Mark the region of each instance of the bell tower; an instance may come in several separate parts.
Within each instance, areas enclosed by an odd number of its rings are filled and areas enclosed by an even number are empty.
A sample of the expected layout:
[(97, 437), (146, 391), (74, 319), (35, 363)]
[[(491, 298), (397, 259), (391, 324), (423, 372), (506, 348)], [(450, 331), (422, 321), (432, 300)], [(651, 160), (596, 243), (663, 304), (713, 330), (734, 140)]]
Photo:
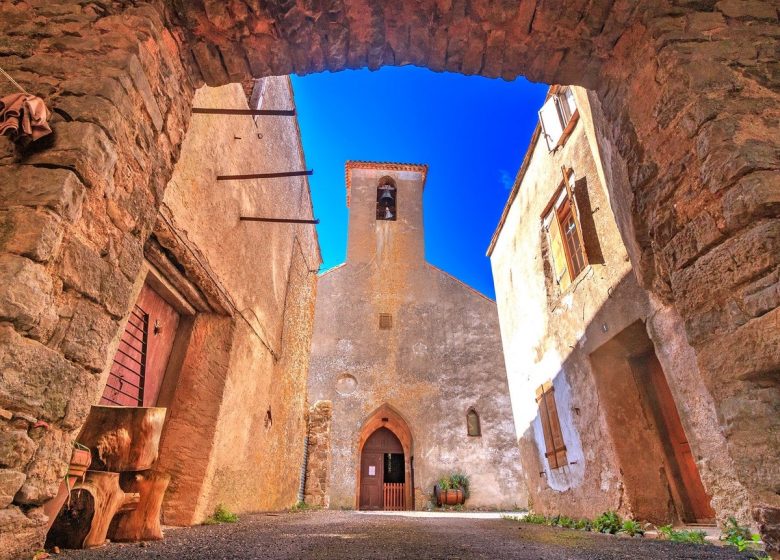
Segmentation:
[(349, 208), (349, 221), (347, 263), (367, 263), (374, 260), (381, 264), (395, 262), (421, 266), (424, 261), (422, 195), (427, 173), (427, 165), (377, 162), (348, 161), (346, 167), (347, 204)]

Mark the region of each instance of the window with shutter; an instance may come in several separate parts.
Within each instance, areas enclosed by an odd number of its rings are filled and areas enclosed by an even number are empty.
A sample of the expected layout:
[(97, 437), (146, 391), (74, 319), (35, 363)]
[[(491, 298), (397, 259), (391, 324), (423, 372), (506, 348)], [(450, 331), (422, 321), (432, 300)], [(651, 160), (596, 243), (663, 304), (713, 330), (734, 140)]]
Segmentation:
[(556, 148), (563, 133), (563, 127), (560, 118), (557, 106), (557, 97), (552, 95), (545, 103), (539, 111), (539, 116), (543, 134), (547, 143), (548, 149), (551, 151)]
[(560, 286), (561, 290), (565, 290), (570, 285), (570, 275), (569, 275), (564, 243), (561, 237), (560, 225), (555, 214), (550, 221), (548, 232), (549, 236), (550, 248), (555, 282)]
[(555, 89), (539, 111), (539, 118), (543, 135), (547, 143), (548, 151), (553, 151), (566, 140), (576, 122), (578, 114), (573, 92), (570, 87), (560, 87)]
[(551, 382), (547, 382), (539, 387), (536, 392), (536, 401), (539, 406), (539, 413), (542, 425), (545, 445), (545, 456), (551, 469), (556, 469), (568, 465), (567, 455), (554, 396), (554, 389)]
[(566, 254), (568, 258), (569, 269), (571, 278), (576, 278), (585, 267), (585, 257), (580, 240), (580, 234), (571, 201), (568, 197), (559, 212), (559, 221), (565, 243)]
[(566, 129), (573, 118), (577, 110), (572, 89), (567, 87), (561, 89), (556, 97), (563, 128)]
[(574, 176), (573, 172), (569, 173), (564, 170), (565, 181), (558, 189), (555, 196), (548, 205), (543, 216), (543, 227), (547, 231), (552, 268), (555, 282), (562, 291), (566, 290), (585, 268), (588, 262), (583, 242), (581, 228), (579, 223), (577, 206), (572, 194), (570, 183)]

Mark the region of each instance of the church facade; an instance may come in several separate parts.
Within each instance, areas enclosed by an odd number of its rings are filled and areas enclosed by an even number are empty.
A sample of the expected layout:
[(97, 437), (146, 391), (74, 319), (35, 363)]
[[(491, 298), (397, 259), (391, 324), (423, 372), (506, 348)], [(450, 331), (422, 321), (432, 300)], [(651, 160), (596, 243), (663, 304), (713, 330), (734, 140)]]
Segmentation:
[(307, 502), (337, 508), (374, 509), (422, 509), (431, 505), (434, 484), (443, 475), (460, 471), (471, 479), (468, 508), (508, 508), (526, 505), (525, 489), (520, 476), (520, 459), (513, 422), (495, 303), (424, 260), (422, 196), (428, 167), (424, 165), (361, 162), (346, 163), (347, 198), (350, 209), (347, 262), (323, 274), (319, 279), (308, 389), (309, 402), (314, 404), (310, 426), (318, 426), (317, 434), (310, 433), (310, 459), (307, 486)]

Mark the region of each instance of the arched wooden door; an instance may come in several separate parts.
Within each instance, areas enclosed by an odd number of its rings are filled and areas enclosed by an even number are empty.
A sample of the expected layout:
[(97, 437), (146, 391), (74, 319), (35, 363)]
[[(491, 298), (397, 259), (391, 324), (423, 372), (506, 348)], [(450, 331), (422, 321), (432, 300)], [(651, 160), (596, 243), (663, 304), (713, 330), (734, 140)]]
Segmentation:
[(401, 442), (391, 430), (381, 427), (371, 434), (364, 444), (361, 456), (360, 479), (360, 505), (360, 510), (405, 509), (404, 496), (404, 451)]

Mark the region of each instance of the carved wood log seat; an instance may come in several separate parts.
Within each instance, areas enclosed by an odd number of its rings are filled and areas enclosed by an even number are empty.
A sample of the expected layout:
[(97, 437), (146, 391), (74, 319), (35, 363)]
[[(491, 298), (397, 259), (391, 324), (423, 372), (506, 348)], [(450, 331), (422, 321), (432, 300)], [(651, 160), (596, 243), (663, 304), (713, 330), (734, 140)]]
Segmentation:
[(86, 423), (78, 439), (92, 450), (93, 470), (88, 471), (83, 482), (77, 483), (71, 492), (69, 504), (60, 510), (47, 536), (46, 547), (89, 548), (103, 545), (108, 537), (116, 541), (158, 540), (162, 538), (160, 515), (162, 501), (171, 476), (152, 469), (156, 459), (166, 408), (93, 406)]

